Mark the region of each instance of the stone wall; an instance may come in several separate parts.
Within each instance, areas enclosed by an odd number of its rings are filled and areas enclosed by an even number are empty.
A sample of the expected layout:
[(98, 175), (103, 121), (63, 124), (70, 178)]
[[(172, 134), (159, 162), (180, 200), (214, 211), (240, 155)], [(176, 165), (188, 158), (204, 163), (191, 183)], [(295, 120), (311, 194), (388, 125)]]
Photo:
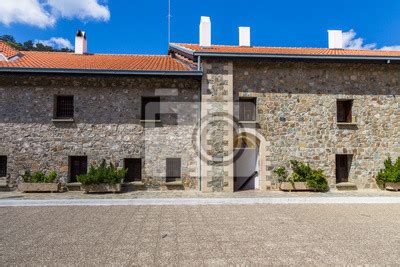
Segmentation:
[[(369, 188), (374, 186), (374, 178), (387, 156), (400, 157), (400, 66), (387, 64), (294, 63), (263, 62), (249, 61), (233, 61), (233, 78), (234, 100), (238, 101), (240, 96), (248, 96), (257, 97), (257, 105), (259, 122), (257, 131), (266, 139), (265, 167), (267, 171), (267, 180), (275, 181), (271, 171), (278, 165), (288, 165), (288, 160), (295, 159), (309, 162), (312, 167), (322, 168), (327, 175), (331, 186), (336, 183), (335, 172), (335, 154), (354, 154), (349, 180), (361, 188)], [(336, 122), (336, 99), (354, 99), (353, 113), (357, 118), (357, 124), (353, 126), (339, 126)]]
[[(182, 157), (182, 173), (184, 187), (193, 189), (198, 187), (198, 168), (197, 155), (192, 143), (192, 133), (197, 124), (199, 111), (199, 99), (200, 81), (193, 78), (106, 76), (29, 75), (0, 74), (0, 155), (8, 155), (8, 171), (13, 182), (17, 182), (24, 170), (56, 170), (60, 175), (61, 181), (68, 182), (68, 156), (87, 155), (90, 163), (99, 163), (103, 158), (122, 166), (124, 158), (144, 158), (144, 163), (142, 177), (150, 188), (162, 188), (165, 181), (165, 159), (169, 157)], [(75, 114), (74, 123), (62, 123), (52, 122), (54, 107), (54, 96), (59, 94), (66, 95), (74, 95)], [(159, 95), (161, 99), (161, 123), (145, 124), (141, 122), (141, 97)]]
[(233, 116), (233, 93), (232, 89), (233, 73), (233, 66), (231, 62), (217, 62), (203, 62), (203, 66), (204, 73), (202, 83), (202, 93), (201, 136), (202, 156), (201, 160), (202, 192), (227, 191), (233, 191), (233, 166), (230, 158), (233, 153), (233, 130), (231, 117)]

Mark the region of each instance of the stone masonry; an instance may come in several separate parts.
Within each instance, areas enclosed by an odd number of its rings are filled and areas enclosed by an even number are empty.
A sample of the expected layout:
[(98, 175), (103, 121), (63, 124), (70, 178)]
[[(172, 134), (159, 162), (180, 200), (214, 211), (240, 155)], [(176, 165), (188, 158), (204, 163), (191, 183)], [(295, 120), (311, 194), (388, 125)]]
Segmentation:
[[(197, 155), (192, 145), (192, 133), (197, 124), (198, 118), (200, 81), (192, 78), (101, 76), (45, 75), (1, 74), (0, 79), (0, 155), (8, 155), (8, 171), (14, 184), (26, 170), (36, 171), (41, 170), (49, 171), (54, 170), (58, 172), (62, 182), (68, 182), (68, 156), (88, 155), (89, 164), (99, 163), (103, 158), (122, 167), (124, 158), (140, 158), (144, 160), (142, 174), (144, 184), (150, 188), (162, 188), (165, 184), (165, 159), (177, 157), (182, 159), (182, 184), (185, 189), (197, 189), (199, 181)], [(53, 122), (54, 99), (55, 95), (74, 95), (75, 114), (73, 123)], [(161, 123), (141, 123), (141, 96), (161, 96)]]
[[(233, 61), (233, 82), (234, 100), (238, 101), (241, 96), (257, 97), (257, 106), (259, 123), (257, 131), (265, 138), (267, 146), (265, 156), (266, 180), (276, 182), (272, 172), (274, 168), (280, 165), (288, 166), (289, 160), (294, 159), (310, 163), (312, 167), (323, 169), (327, 175), (329, 183), (332, 187), (336, 184), (335, 173), (335, 154), (353, 154), (349, 180), (360, 188), (370, 188), (374, 186), (374, 180), (385, 159), (390, 155), (394, 158), (400, 156), (400, 66), (387, 64), (361, 64), (293, 62), (281, 63), (275, 62)], [(358, 120), (354, 126), (338, 125), (336, 121), (336, 99), (353, 99), (353, 115)]]

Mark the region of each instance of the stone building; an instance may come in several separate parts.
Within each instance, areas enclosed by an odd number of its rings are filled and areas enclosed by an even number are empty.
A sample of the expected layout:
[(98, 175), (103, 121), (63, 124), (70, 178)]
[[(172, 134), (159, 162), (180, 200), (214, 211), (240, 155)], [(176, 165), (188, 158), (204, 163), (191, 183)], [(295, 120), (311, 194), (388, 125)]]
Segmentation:
[(126, 181), (136, 186), (151, 189), (177, 188), (199, 190), (204, 192), (252, 189), (266, 190), (278, 188), (273, 169), (294, 159), (309, 163), (313, 167), (323, 169), (332, 189), (338, 184), (349, 183), (359, 188), (375, 188), (374, 180), (386, 157), (400, 157), (400, 52), (343, 50), (340, 31), (330, 31), (329, 48), (287, 48), (253, 47), (250, 43), (250, 28), (240, 28), (239, 46), (223, 46), (211, 45), (211, 22), (203, 17), (200, 27), (200, 44), (170, 44), (168, 56), (108, 55), (89, 54), (85, 49), (86, 35), (78, 31), (76, 41), (80, 50), (73, 53), (55, 53), (16, 51), (4, 43), (0, 44), (0, 176), (8, 177), (10, 185), (15, 185), (26, 170), (56, 170), (60, 175), (60, 180), (67, 183), (74, 182), (76, 175), (86, 171), (89, 165), (98, 163), (103, 159), (129, 169)]

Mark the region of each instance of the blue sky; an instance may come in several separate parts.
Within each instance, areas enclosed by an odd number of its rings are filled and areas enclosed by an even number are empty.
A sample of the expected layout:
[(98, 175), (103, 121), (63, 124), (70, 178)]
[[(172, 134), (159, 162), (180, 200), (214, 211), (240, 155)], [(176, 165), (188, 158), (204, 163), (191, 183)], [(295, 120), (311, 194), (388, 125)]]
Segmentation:
[[(250, 26), (252, 30), (252, 45), (303, 47), (327, 47), (327, 29), (355, 30), (350, 37), (363, 38), (363, 45), (376, 44), (375, 48), (400, 45), (400, 0), (371, 1), (367, 0), (361, 1), (340, 0), (332, 1), (284, 1), (250, 0), (246, 1), (232, 0), (228, 1), (216, 0), (171, 0), (172, 8), (172, 42), (182, 42), (197, 43), (200, 15), (211, 16), (212, 26), (212, 44), (238, 44), (238, 26)], [(123, 53), (162, 54), (167, 52), (167, 0), (57, 0), (0, 0), (0, 34), (12, 34), (21, 42), (29, 39), (48, 40), (53, 37), (69, 39), (72, 44), (75, 31), (79, 28), (88, 31), (89, 51), (95, 53)], [(356, 46), (360, 44), (360, 39), (356, 42)]]

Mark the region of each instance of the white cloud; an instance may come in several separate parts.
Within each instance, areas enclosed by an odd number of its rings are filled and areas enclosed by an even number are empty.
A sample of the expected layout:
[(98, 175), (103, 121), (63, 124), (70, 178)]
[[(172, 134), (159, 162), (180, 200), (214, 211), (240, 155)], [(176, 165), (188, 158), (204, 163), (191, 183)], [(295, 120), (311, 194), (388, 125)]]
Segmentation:
[(104, 5), (99, 4), (97, 0), (67, 0), (69, 1), (61, 0), (47, 0), (47, 4), (51, 9), (53, 14), (55, 14), (61, 17), (70, 18), (68, 19), (77, 18), (82, 20), (91, 19), (107, 21), (110, 19), (110, 13), (108, 7)]
[(42, 28), (53, 26), (59, 18), (64, 18), (71, 19), (76, 18), (82, 20), (92, 20), (108, 21), (110, 18), (110, 11), (104, 1), (96, 0), (0, 0), (0, 23), (7, 25), (14, 23), (18, 23), (25, 24)]
[(379, 49), (376, 43), (364, 44), (364, 39), (360, 37), (356, 38), (357, 33), (352, 29), (350, 31), (346, 32), (343, 33), (343, 46), (345, 49), (364, 50), (375, 50), (396, 51), (400, 51), (400, 45), (390, 46), (385, 46)]
[(396, 46), (385, 46), (380, 49), (380, 50), (389, 51), (400, 51), (400, 45)]
[(345, 49), (364, 50), (371, 50), (375, 49), (377, 45), (374, 43), (368, 44), (364, 44), (364, 39), (362, 38), (356, 38), (357, 33), (352, 29), (350, 31), (346, 32), (343, 33), (343, 44)]
[(35, 40), (34, 44), (40, 43), (44, 44), (44, 45), (59, 49), (65, 48), (72, 49), (73, 47), (73, 46), (69, 40), (59, 37), (53, 37), (48, 40)]
[(1, 9), (0, 18), (0, 22), (8, 26), (12, 23), (21, 23), (39, 27), (42, 28), (54, 25), (56, 20), (49, 12), (45, 10), (42, 4), (37, 0), (0, 0), (0, 11)]

